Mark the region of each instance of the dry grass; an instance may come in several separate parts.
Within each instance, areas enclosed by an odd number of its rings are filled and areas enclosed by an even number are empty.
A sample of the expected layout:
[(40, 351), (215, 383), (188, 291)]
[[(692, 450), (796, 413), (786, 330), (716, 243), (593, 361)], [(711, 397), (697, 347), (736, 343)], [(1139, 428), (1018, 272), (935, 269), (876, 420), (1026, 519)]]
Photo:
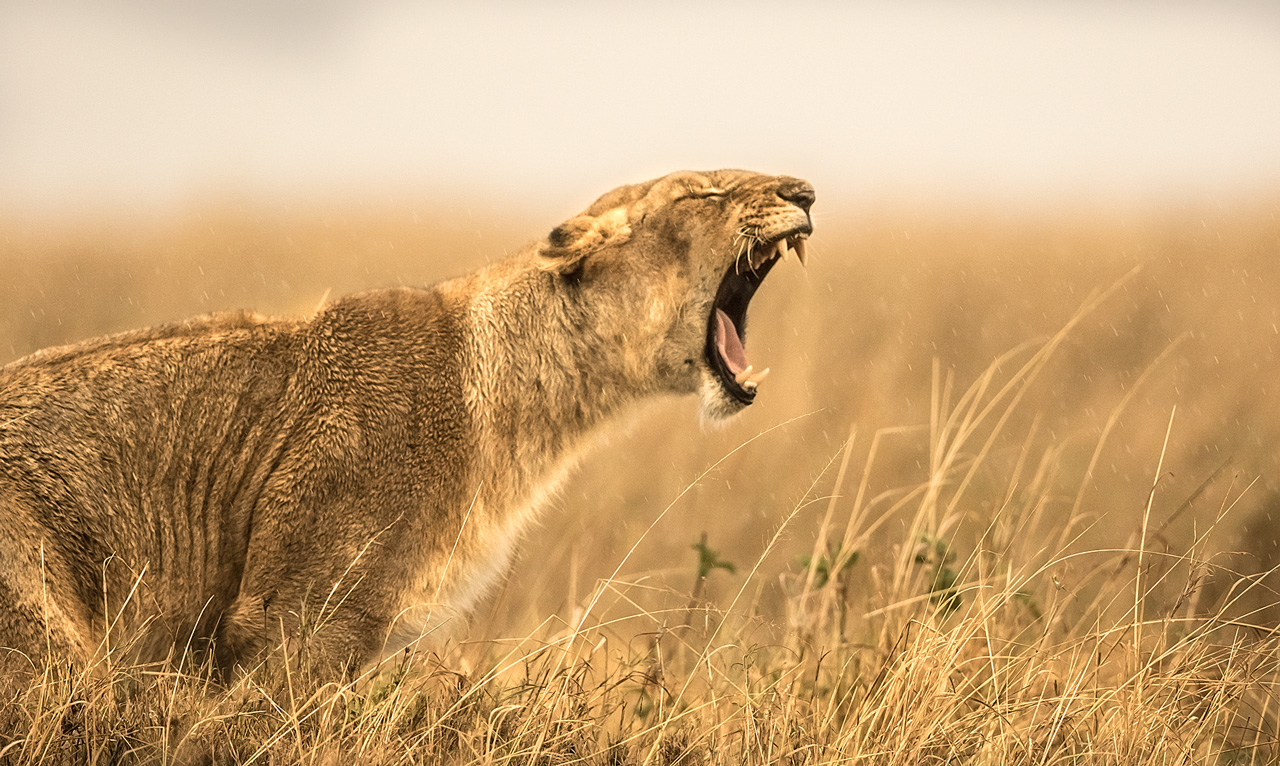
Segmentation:
[[(409, 658), (351, 686), (316, 686), (280, 653), (230, 688), (215, 687), (190, 661), (151, 668), (103, 666), (73, 675), (53, 665), (44, 680), (2, 707), (0, 763), (521, 763), (647, 764), (1010, 763), (1044, 764), (1269, 763), (1280, 757), (1273, 567), (1277, 410), (1271, 405), (1280, 319), (1280, 227), (1269, 207), (1249, 212), (1185, 213), (1133, 222), (930, 220), (856, 214), (820, 219), (811, 271), (780, 270), (754, 305), (751, 354), (775, 368), (758, 405), (730, 429), (699, 435), (688, 402), (668, 402), (607, 445), (567, 490), (535, 541), (538, 562), (522, 562), (468, 640)], [(13, 223), (0, 256), (0, 353), (10, 358), (39, 346), (209, 309), (245, 305), (278, 311), (308, 309), (324, 291), (435, 279), (520, 242), (477, 243), (471, 218), (415, 222), (391, 210), (355, 217), (222, 215), (212, 223), (54, 235)], [(457, 257), (428, 260), (444, 240)]]

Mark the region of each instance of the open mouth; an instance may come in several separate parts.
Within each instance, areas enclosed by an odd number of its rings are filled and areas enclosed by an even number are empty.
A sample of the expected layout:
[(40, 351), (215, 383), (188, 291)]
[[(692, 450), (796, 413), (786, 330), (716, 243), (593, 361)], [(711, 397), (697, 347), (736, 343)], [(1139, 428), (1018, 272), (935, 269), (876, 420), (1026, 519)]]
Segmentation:
[(806, 240), (812, 228), (807, 225), (758, 244), (730, 265), (717, 291), (708, 325), (706, 351), (708, 362), (726, 391), (741, 404), (750, 404), (755, 398), (759, 384), (769, 372), (768, 368), (757, 370), (747, 359), (745, 348), (746, 313), (750, 300), (773, 266), (791, 251), (803, 265), (807, 258)]

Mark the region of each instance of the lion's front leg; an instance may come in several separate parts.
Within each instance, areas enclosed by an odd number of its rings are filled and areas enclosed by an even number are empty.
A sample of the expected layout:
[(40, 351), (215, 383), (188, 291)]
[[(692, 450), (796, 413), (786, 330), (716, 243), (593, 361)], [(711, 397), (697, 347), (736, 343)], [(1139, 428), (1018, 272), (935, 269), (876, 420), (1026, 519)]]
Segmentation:
[(217, 634), (215, 661), (224, 678), (236, 669), (249, 670), (279, 649), (299, 665), (313, 670), (321, 680), (335, 680), (349, 676), (377, 657), (396, 613), (402, 573), (398, 557), (377, 546), (357, 545), (358, 531), (349, 531), (350, 541), (338, 539), (340, 530), (330, 529), (323, 536), (295, 525), (295, 535), (264, 527), (261, 538), (253, 540), (238, 594), (224, 614)]
[(320, 597), (316, 593), (274, 594), (271, 598), (244, 590), (225, 616), (217, 638), (216, 663), (224, 677), (253, 669), (278, 650), (320, 679), (331, 680), (347, 678), (376, 658), (391, 621), (388, 609), (380, 608), (368, 592), (350, 592), (348, 600), (332, 600)]

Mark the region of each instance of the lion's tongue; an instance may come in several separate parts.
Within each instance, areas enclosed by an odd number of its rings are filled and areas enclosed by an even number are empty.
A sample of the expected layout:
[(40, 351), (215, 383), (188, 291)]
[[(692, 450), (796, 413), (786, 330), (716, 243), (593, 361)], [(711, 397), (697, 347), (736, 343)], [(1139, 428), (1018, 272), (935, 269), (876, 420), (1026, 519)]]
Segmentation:
[(735, 376), (748, 366), (744, 348), (736, 328), (732, 321), (724, 311), (718, 308), (715, 313), (716, 323), (716, 347), (721, 357), (725, 362), (730, 373)]

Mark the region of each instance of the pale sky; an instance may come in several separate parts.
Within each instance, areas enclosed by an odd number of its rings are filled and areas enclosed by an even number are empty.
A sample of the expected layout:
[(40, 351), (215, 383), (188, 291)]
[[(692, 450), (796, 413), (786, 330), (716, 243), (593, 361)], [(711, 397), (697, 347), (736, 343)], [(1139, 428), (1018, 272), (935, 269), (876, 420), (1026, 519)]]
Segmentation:
[(90, 2), (0, 0), (0, 206), (11, 211), (76, 209), (106, 201), (141, 208), (179, 204), (211, 193), (288, 196), (491, 194), (558, 214), (613, 186), (681, 168), (738, 167), (806, 176), (825, 194), (860, 200), (946, 196), (963, 199), (1211, 197), (1280, 189), (1280, 2), (983, 2), (459, 3), (320, 1)]

